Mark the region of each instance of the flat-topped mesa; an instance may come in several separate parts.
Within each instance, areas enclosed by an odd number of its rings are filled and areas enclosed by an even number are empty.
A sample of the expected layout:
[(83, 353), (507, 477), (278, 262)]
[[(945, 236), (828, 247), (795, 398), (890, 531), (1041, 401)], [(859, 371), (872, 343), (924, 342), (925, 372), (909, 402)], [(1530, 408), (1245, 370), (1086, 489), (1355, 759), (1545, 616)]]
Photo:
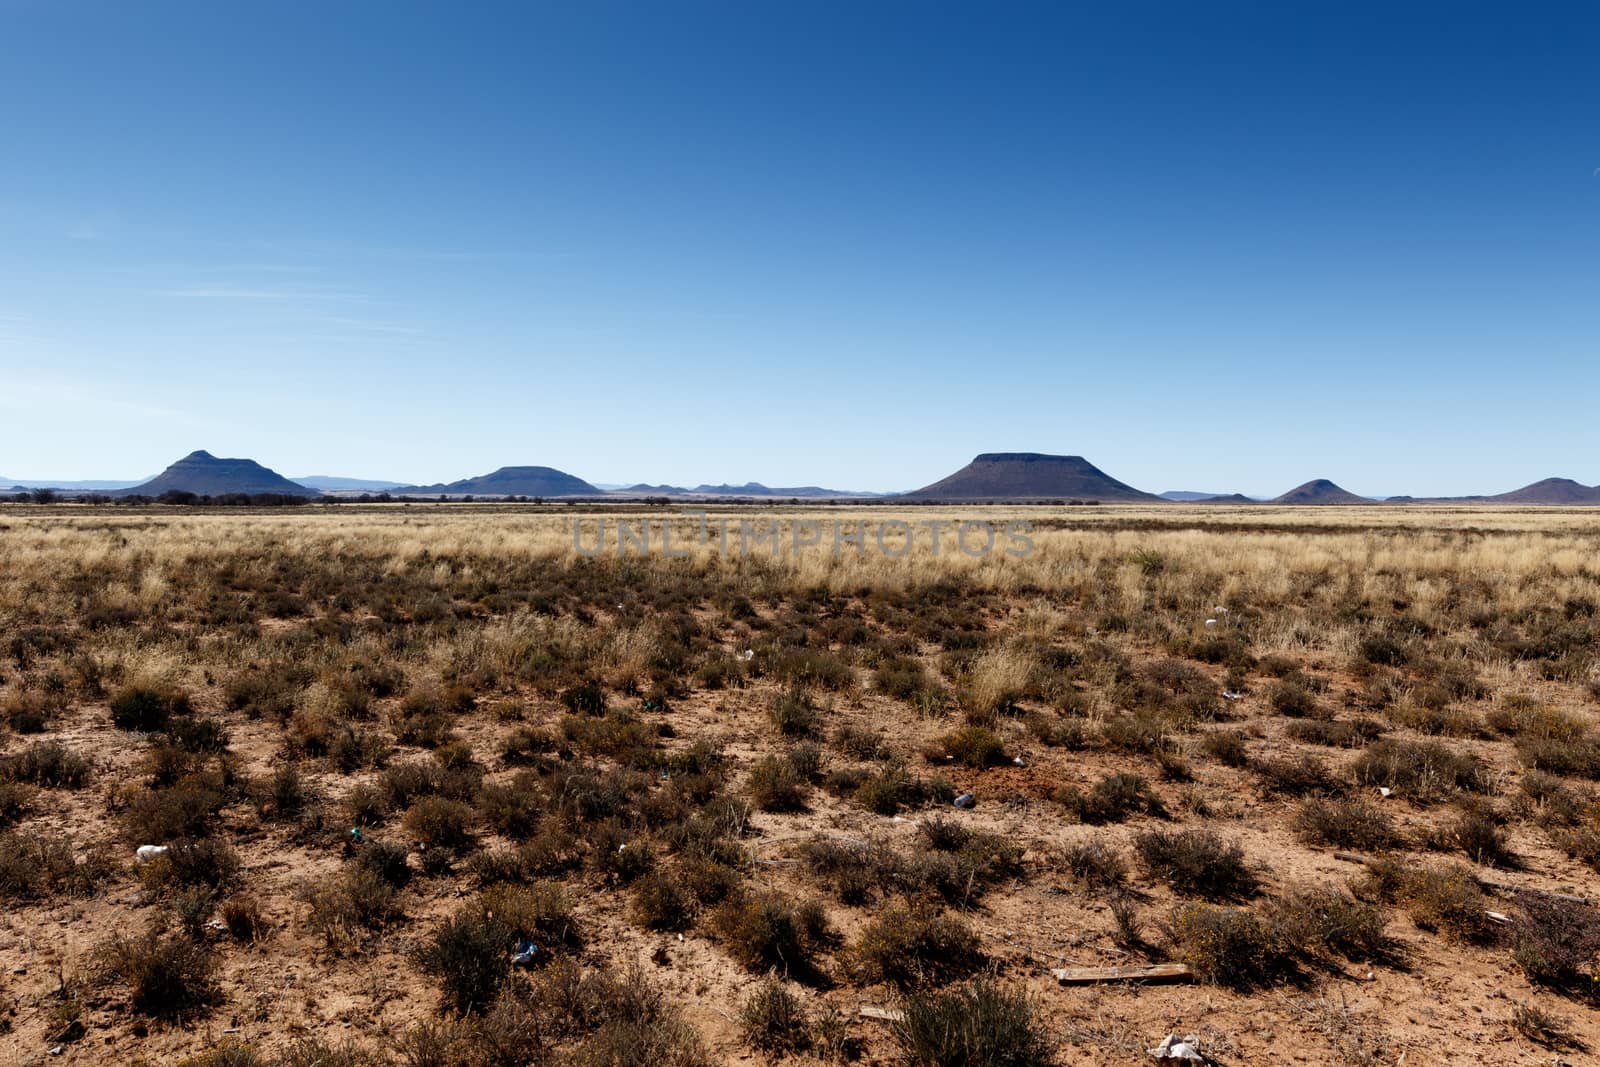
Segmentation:
[(920, 500), (1043, 500), (1066, 499), (1118, 502), (1163, 502), (1160, 497), (1137, 489), (1106, 474), (1083, 457), (1022, 452), (979, 454), (967, 465), (942, 480), (904, 495), (901, 499)]
[(154, 497), (173, 492), (209, 496), (237, 494), (252, 495), (270, 494), (315, 497), (321, 495), (320, 491), (296, 483), (248, 458), (219, 458), (203, 450), (197, 450), (173, 463), (154, 479), (139, 485), (116, 491), (117, 495)]

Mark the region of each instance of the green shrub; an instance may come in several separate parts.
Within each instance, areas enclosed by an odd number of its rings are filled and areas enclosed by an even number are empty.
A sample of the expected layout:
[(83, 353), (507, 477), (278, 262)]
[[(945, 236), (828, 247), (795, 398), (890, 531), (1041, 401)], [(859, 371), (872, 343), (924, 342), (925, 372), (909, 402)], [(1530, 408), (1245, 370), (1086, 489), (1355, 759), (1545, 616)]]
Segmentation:
[(1042, 1067), (1053, 1062), (1048, 1036), (1035, 1019), (1035, 1006), (1024, 992), (1006, 992), (991, 979), (984, 978), (960, 989), (911, 993), (901, 1005), (901, 1018), (891, 1023), (892, 1032), (906, 1062), (917, 1067)]
[(403, 886), (411, 879), (412, 871), (408, 863), (408, 851), (406, 847), (396, 842), (368, 840), (359, 846), (353, 861), (354, 867), (372, 874), (391, 887), (398, 888)]
[(1403, 842), (1391, 817), (1375, 805), (1363, 799), (1349, 798), (1313, 798), (1303, 803), (1294, 817), (1294, 826), (1297, 833), (1306, 843), (1366, 851), (1381, 851), (1397, 847)]
[(1491, 781), (1487, 770), (1475, 755), (1453, 751), (1438, 742), (1383, 739), (1376, 742), (1363, 751), (1352, 764), (1351, 773), (1356, 784), (1390, 788), (1412, 800), (1422, 803), (1438, 800), (1456, 791), (1487, 792), (1491, 790)]
[(812, 872), (824, 879), (841, 902), (852, 905), (862, 904), (871, 897), (892, 867), (892, 855), (882, 846), (818, 835), (809, 839), (800, 846), (799, 852)]
[(566, 689), (560, 693), (560, 701), (570, 711), (575, 713), (596, 716), (603, 716), (608, 708), (607, 698), (603, 689), (595, 683), (586, 683)]
[(678, 931), (690, 927), (697, 902), (695, 895), (686, 885), (681, 875), (675, 871), (654, 870), (643, 875), (634, 884), (633, 916), (639, 924), (649, 929), (665, 931)]
[(1566, 993), (1591, 1003), (1600, 1002), (1600, 912), (1588, 905), (1532, 890), (1522, 890), (1517, 894), (1518, 914), (1511, 928), (1514, 960), (1532, 983)]
[[(894, 815), (904, 807), (913, 807), (929, 802), (947, 803), (955, 797), (954, 788), (940, 777), (925, 781), (914, 777), (900, 763), (890, 763), (877, 772), (856, 780), (852, 787), (848, 779), (837, 784), (852, 790), (855, 801), (868, 810), (881, 815)], [(830, 778), (830, 786), (839, 780)]]
[(984, 768), (1006, 762), (1007, 757), (1004, 744), (996, 733), (986, 727), (978, 725), (968, 725), (960, 728), (944, 736), (939, 740), (937, 749), (929, 753), (934, 756), (941, 755), (969, 767)]
[(813, 1045), (812, 1022), (801, 1000), (776, 979), (768, 979), (760, 984), (745, 1002), (740, 1011), (738, 1021), (744, 1041), (750, 1046), (763, 1052), (782, 1055), (805, 1052)]
[(543, 809), (543, 799), (536, 787), (536, 779), (528, 772), (522, 772), (509, 784), (492, 783), (484, 785), (476, 799), (477, 810), (486, 823), (497, 832), (512, 838), (522, 838), (532, 833), (538, 825)]
[(1203, 736), (1200, 747), (1210, 756), (1226, 766), (1239, 768), (1247, 765), (1249, 760), (1246, 736), (1242, 731), (1233, 729), (1214, 729)]
[(1240, 844), (1226, 842), (1213, 831), (1202, 829), (1187, 830), (1154, 830), (1138, 834), (1135, 841), (1137, 852), (1150, 874), (1160, 878), (1181, 894), (1201, 896), (1210, 899), (1226, 899), (1247, 896), (1255, 891), (1257, 880), (1246, 864)]
[(1285, 726), (1285, 734), (1293, 739), (1327, 747), (1348, 748), (1360, 748), (1381, 737), (1386, 730), (1381, 723), (1366, 717), (1353, 720), (1327, 720), (1305, 719), (1292, 721)]
[(851, 955), (863, 981), (871, 982), (884, 981), (903, 986), (945, 982), (969, 975), (982, 965), (983, 959), (977, 935), (958, 917), (942, 913), (922, 902), (892, 905), (865, 927), (851, 946)]
[(544, 951), (553, 951), (561, 947), (576, 948), (582, 944), (580, 928), (572, 910), (572, 904), (566, 891), (559, 883), (548, 881), (525, 886), (503, 884), (487, 888), (478, 902), (483, 911), (508, 927), (513, 938), (533, 942)]
[(1483, 942), (1493, 939), (1497, 929), (1486, 913), (1488, 904), (1480, 885), (1471, 870), (1461, 864), (1430, 867), (1410, 867), (1397, 865), (1396, 869), (1370, 868), (1374, 884), (1387, 880), (1395, 882), (1394, 890), (1402, 905), (1419, 928), (1437, 932), (1448, 940), (1462, 943)]
[(298, 817), (305, 809), (309, 799), (304, 780), (294, 763), (283, 763), (273, 774), (268, 783), (262, 800), (264, 809), (277, 819), (290, 819)]
[(1164, 818), (1167, 813), (1159, 798), (1142, 776), (1129, 773), (1118, 773), (1104, 777), (1086, 794), (1074, 788), (1067, 788), (1058, 793), (1058, 800), (1081, 822), (1093, 825), (1121, 822), (1133, 814), (1141, 813)]
[(1392, 942), (1385, 936), (1386, 917), (1381, 907), (1375, 903), (1357, 900), (1330, 886), (1297, 887), (1267, 906), (1269, 928), (1282, 943), (1303, 954), (1337, 955), (1356, 962), (1367, 962), (1389, 958), (1393, 952)]
[(192, 708), (187, 695), (178, 690), (139, 685), (133, 685), (120, 691), (111, 699), (110, 706), (113, 725), (120, 729), (144, 732), (154, 732), (163, 729), (171, 716), (188, 714)]
[(1510, 849), (1503, 831), (1492, 813), (1472, 808), (1465, 808), (1457, 813), (1437, 837), (1437, 843), (1446, 848), (1460, 849), (1473, 863), (1493, 867), (1516, 867), (1519, 861)]
[(59, 742), (49, 741), (36, 743), (25, 750), (0, 762), (0, 775), (15, 781), (46, 787), (76, 789), (85, 784), (91, 773), (89, 761)]
[(240, 866), (237, 853), (227, 841), (206, 838), (177, 840), (167, 846), (167, 851), (141, 868), (141, 880), (146, 887), (157, 892), (178, 888), (204, 887), (217, 892), (225, 891), (237, 882)]
[(790, 690), (779, 695), (772, 704), (768, 713), (773, 725), (784, 737), (804, 737), (814, 735), (819, 727), (820, 716), (808, 693), (797, 690)]
[(185, 777), (166, 788), (148, 788), (138, 791), (130, 801), (125, 817), (129, 836), (140, 844), (164, 842), (179, 838), (204, 836), (209, 833), (212, 819), (227, 801), (220, 775), (194, 774)]
[(1296, 718), (1308, 718), (1317, 717), (1320, 713), (1320, 708), (1313, 694), (1303, 686), (1295, 682), (1286, 680), (1274, 684), (1267, 693), (1268, 702), (1273, 711), (1281, 715)]
[(319, 883), (308, 891), (307, 900), (310, 906), (308, 925), (311, 931), (321, 936), (328, 947), (338, 954), (358, 950), (365, 944), (369, 934), (381, 929), (399, 917), (394, 886), (383, 877), (369, 868), (357, 866), (348, 869), (336, 879)]
[(795, 687), (814, 687), (830, 690), (849, 689), (855, 683), (855, 672), (851, 666), (832, 653), (821, 649), (796, 648), (783, 650), (772, 660), (771, 671), (780, 681)]
[(509, 924), (476, 906), (468, 906), (446, 920), (413, 954), (418, 968), (434, 978), (443, 992), (447, 1005), (460, 1014), (482, 1013), (492, 1005), (502, 988), (509, 971), (515, 936)]
[(86, 896), (94, 892), (110, 873), (109, 864), (102, 853), (91, 850), (81, 863), (77, 861), (71, 843), (56, 835), (49, 837), (21, 830), (0, 834), (0, 900), (45, 900), (57, 893)]
[(1279, 757), (1264, 757), (1252, 761), (1250, 767), (1256, 776), (1258, 787), (1264, 795), (1283, 795), (1299, 797), (1308, 794), (1329, 794), (1339, 791), (1339, 785), (1335, 783), (1321, 760), (1309, 755), (1287, 755)]
[(808, 784), (789, 761), (776, 755), (767, 755), (758, 762), (751, 772), (748, 785), (752, 800), (760, 810), (771, 812), (791, 812), (804, 810)]
[(1247, 909), (1196, 903), (1186, 903), (1175, 907), (1166, 929), (1172, 955), (1190, 966), (1200, 981), (1246, 990), (1271, 984), (1291, 975), (1293, 968), (1292, 959), (1286, 946)]
[(1127, 862), (1120, 852), (1100, 838), (1096, 837), (1067, 846), (1063, 854), (1064, 863), (1074, 878), (1091, 887), (1102, 890), (1114, 890), (1120, 888), (1127, 879)]
[(714, 926), (735, 959), (748, 968), (758, 971), (774, 969), (781, 973), (803, 977), (815, 971), (815, 956), (831, 935), (823, 909), (816, 902), (797, 903), (776, 892), (760, 892), (728, 901), (715, 913)]
[(1579, 1048), (1583, 1047), (1573, 1035), (1570, 1026), (1565, 1020), (1530, 1003), (1515, 1005), (1512, 1010), (1511, 1022), (1514, 1029), (1527, 1039), (1549, 1048), (1558, 1049)]
[(212, 980), (213, 960), (208, 948), (186, 937), (168, 936), (153, 931), (141, 936), (114, 936), (105, 950), (101, 961), (104, 974), (128, 985), (131, 1007), (136, 1013), (166, 1019), (182, 1019), (196, 1014), (214, 1002), (218, 993)]
[(404, 818), (405, 828), (425, 847), (458, 852), (467, 849), (472, 843), (471, 826), (474, 813), (472, 808), (464, 803), (436, 796), (426, 796), (416, 801), (407, 811)]
[(834, 733), (834, 745), (842, 751), (858, 760), (875, 760), (885, 758), (888, 753), (885, 745), (884, 732), (879, 729), (842, 723)]

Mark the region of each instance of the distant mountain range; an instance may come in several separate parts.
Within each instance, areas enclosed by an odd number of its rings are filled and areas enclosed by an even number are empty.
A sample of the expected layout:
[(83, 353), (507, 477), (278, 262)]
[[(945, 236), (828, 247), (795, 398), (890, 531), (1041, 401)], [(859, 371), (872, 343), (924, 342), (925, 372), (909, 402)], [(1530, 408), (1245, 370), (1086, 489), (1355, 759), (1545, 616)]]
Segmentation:
[(69, 491), (101, 491), (130, 488), (150, 479), (130, 480), (11, 480), (0, 477), (0, 484), (17, 488), (46, 488)]
[(1213, 492), (1174, 490), (1168, 490), (1157, 494), (1164, 499), (1176, 502), (1190, 502), (1215, 499), (1232, 496), (1237, 496), (1241, 494), (1229, 494)]
[(865, 498), (885, 495), (877, 492), (836, 490), (813, 486), (789, 487), (770, 487), (758, 482), (748, 482), (741, 485), (722, 484), (718, 485), (703, 484), (690, 488), (668, 485), (635, 484), (615, 491), (627, 495), (749, 497), (801, 498)]
[[(446, 483), (411, 485), (392, 481), (319, 475), (290, 480), (250, 459), (217, 457), (199, 450), (177, 461), (155, 477), (138, 483), (105, 480), (21, 481), (0, 477), (0, 494), (49, 488), (66, 495), (159, 496), (172, 492), (205, 496), (278, 494), (308, 497), (378, 493), (407, 496), (639, 499), (645, 497), (771, 499), (816, 499), (962, 503), (1049, 501), (1153, 503), (1176, 502), (1247, 505), (1354, 506), (1384, 502), (1352, 493), (1327, 479), (1314, 479), (1268, 501), (1235, 494), (1171, 490), (1156, 496), (1119, 481), (1080, 456), (1033, 453), (983, 453), (948, 477), (903, 494), (841, 491), (814, 486), (770, 487), (756, 481), (742, 484), (701, 484), (692, 488), (650, 483), (601, 487), (565, 472), (546, 466), (502, 467), (488, 474)], [(1448, 497), (1388, 497), (1391, 503), (1484, 503), (1542, 505), (1600, 505), (1600, 488), (1565, 478), (1547, 478), (1501, 494)]]
[(294, 477), (290, 479), (300, 485), (324, 491), (366, 491), (377, 492), (402, 488), (406, 483), (401, 482), (367, 479), (319, 475)]

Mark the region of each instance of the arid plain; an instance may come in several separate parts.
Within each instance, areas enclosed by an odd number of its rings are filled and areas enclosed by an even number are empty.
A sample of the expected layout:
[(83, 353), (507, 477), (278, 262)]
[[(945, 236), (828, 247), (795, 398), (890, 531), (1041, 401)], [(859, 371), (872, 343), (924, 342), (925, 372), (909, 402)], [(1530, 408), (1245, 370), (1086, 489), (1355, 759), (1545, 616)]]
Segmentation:
[[(1191, 1035), (1216, 1063), (1579, 1063), (1600, 1046), (1600, 798), (1600, 514), (1587, 509), (1421, 506), (731, 507), (711, 515), (779, 527), (780, 554), (721, 554), (695, 518), (664, 508), (431, 504), (199, 510), (58, 505), (0, 508), (0, 1063), (370, 1064), (1141, 1063), (1167, 1034)], [(1029, 524), (1030, 552), (934, 550), (923, 526), (910, 552), (880, 552), (872, 530), (933, 520)], [(673, 525), (673, 555), (575, 551), (617, 519)], [(1054, 968), (1185, 966), (1177, 982), (1058, 983)], [(793, 547), (796, 522), (867, 524), (864, 548)]]

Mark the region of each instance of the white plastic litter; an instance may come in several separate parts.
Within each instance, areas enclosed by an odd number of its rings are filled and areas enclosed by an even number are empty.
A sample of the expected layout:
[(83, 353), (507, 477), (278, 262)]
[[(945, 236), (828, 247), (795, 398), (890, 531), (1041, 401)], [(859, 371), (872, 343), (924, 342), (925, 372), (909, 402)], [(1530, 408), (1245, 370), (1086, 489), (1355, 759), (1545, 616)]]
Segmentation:
[(136, 851), (136, 863), (143, 864), (151, 862), (168, 851), (168, 846), (150, 845), (142, 845)]
[(1235, 691), (1224, 690), (1221, 695), (1226, 699), (1232, 701), (1237, 701), (1242, 699), (1242, 694)]
[(1011, 761), (1015, 766), (1021, 767), (1025, 766), (1025, 762), (1021, 756), (1015, 756)]
[(1392, 794), (1392, 789), (1388, 787), (1379, 787), (1378, 791), (1381, 797), (1386, 798), (1390, 797)]
[(745, 649), (740, 655), (741, 659), (747, 662), (752, 661), (755, 653), (753, 649)]
[(1204, 625), (1208, 627), (1214, 627), (1219, 624), (1217, 618), (1209, 618), (1205, 620)]
[(1181, 1038), (1170, 1033), (1157, 1047), (1148, 1050), (1149, 1054), (1157, 1059), (1165, 1059), (1182, 1060), (1201, 1063), (1207, 1062), (1206, 1057), (1198, 1051), (1198, 1038), (1192, 1034)]

